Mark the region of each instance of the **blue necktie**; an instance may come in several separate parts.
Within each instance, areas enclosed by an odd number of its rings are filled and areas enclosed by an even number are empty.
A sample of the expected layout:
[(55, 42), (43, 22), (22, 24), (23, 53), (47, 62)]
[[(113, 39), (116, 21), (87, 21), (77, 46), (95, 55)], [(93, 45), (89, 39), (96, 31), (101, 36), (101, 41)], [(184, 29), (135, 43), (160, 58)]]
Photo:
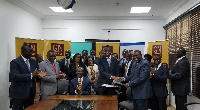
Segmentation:
[(107, 58), (107, 62), (108, 62), (110, 68), (110, 58)]
[(26, 62), (26, 64), (30, 72), (30, 68), (29, 59), (27, 59)]

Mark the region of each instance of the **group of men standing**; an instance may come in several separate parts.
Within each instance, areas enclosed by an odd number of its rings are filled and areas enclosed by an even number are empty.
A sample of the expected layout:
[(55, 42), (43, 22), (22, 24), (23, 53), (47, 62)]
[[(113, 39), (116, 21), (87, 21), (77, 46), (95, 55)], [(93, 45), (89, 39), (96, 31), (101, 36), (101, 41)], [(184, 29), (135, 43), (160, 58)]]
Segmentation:
[[(148, 101), (150, 101), (152, 106), (151, 107), (152, 110), (167, 110), (166, 102), (166, 98), (168, 94), (166, 86), (167, 78), (171, 79), (172, 92), (175, 94), (176, 110), (188, 110), (184, 105), (187, 101), (187, 96), (190, 90), (190, 65), (188, 59), (185, 57), (186, 53), (184, 48), (180, 47), (177, 51), (177, 56), (178, 60), (171, 71), (161, 63), (161, 56), (157, 55), (153, 57), (154, 62), (154, 66), (151, 66), (149, 61), (142, 58), (141, 51), (135, 50), (132, 54), (128, 52), (123, 51), (124, 58), (118, 60), (111, 56), (111, 46), (105, 46), (104, 50), (99, 53), (103, 55), (97, 60), (93, 61), (98, 64), (99, 76), (96, 85), (99, 95), (116, 95), (115, 89), (102, 86), (104, 84), (108, 84), (113, 85), (113, 80), (124, 83), (121, 85), (126, 88), (130, 87), (132, 90), (134, 110), (148, 110)], [(66, 74), (69, 68), (69, 65), (72, 60), (70, 57), (71, 53), (70, 51), (65, 52), (66, 58), (56, 61), (56, 55), (54, 51), (48, 51), (47, 55), (47, 59), (38, 64), (31, 56), (33, 51), (31, 47), (27, 45), (23, 45), (21, 48), (21, 56), (11, 61), (10, 65), (10, 69), (9, 80), (11, 82), (10, 91), (10, 96), (13, 102), (13, 110), (21, 110), (33, 104), (34, 103), (35, 89), (35, 78), (41, 78), (41, 99), (45, 98), (49, 95), (54, 95), (57, 90), (57, 79), (62, 79), (66, 77)], [(84, 67), (76, 69), (78, 78), (80, 72), (82, 76)], [(83, 55), (86, 55), (88, 53), (84, 52)], [(83, 62), (85, 57), (83, 56)]]

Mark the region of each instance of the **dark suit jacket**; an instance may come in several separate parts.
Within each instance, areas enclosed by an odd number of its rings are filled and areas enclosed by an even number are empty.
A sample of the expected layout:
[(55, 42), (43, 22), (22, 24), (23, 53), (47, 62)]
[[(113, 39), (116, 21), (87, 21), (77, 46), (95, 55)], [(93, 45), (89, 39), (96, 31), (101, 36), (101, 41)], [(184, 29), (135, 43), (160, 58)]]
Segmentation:
[[(91, 89), (90, 80), (87, 78), (83, 77), (82, 86), (82, 91), (81, 95), (90, 95), (91, 93)], [(75, 91), (79, 83), (78, 82), (78, 77), (74, 78), (76, 79), (71, 80), (70, 87), (70, 94), (72, 95), (76, 95)]]
[(151, 79), (152, 90), (154, 94), (158, 97), (163, 97), (168, 95), (167, 87), (166, 86), (168, 74), (168, 68), (163, 65), (161, 65), (158, 70), (155, 70), (155, 72)]
[[(119, 76), (124, 77), (126, 76), (124, 76), (126, 67), (126, 63), (123, 63), (121, 69), (121, 75)], [(128, 76), (132, 75), (131, 74), (131, 71), (132, 65), (134, 62), (135, 61), (131, 61), (131, 63), (128, 69), (127, 77)]]
[(169, 76), (170, 80), (171, 78), (171, 87), (172, 91), (174, 94), (175, 95), (179, 95), (181, 96), (188, 95), (190, 91), (190, 64), (187, 58), (185, 57), (183, 58), (175, 64), (172, 70), (172, 74), (170, 75)]
[(97, 61), (99, 61), (99, 65), (98, 66), (100, 75), (99, 76), (97, 83), (97, 87), (101, 87), (103, 83), (104, 84), (111, 84), (112, 82), (113, 81), (109, 78), (112, 76), (119, 76), (119, 70), (120, 68), (118, 64), (118, 60), (113, 57), (111, 57), (111, 61), (110, 68), (108, 63), (106, 57), (102, 57)]
[(94, 61), (95, 62), (93, 63), (98, 65), (98, 61), (99, 57), (95, 57)]
[[(69, 70), (69, 67), (66, 66), (65, 63), (66, 58), (65, 58), (58, 60), (58, 61), (60, 69), (60, 71), (61, 71), (67, 74)], [(74, 62), (73, 61), (71, 57), (70, 60), (70, 64)]]
[[(68, 78), (69, 80), (70, 81), (75, 78), (77, 77), (76, 74), (76, 64), (75, 63), (71, 63), (69, 66)], [(83, 76), (86, 77), (88, 73), (87, 69), (86, 68), (85, 64), (81, 63), (80, 63), (79, 67), (83, 67), (84, 68), (84, 72)]]
[(126, 77), (125, 78), (125, 82), (129, 82), (129, 86), (132, 88), (132, 92), (134, 99), (147, 99), (151, 97), (152, 95), (151, 85), (150, 80), (150, 66), (148, 62), (142, 59), (141, 60), (138, 64), (135, 61), (132, 65), (131, 75)]
[(35, 96), (36, 89), (35, 84), (35, 78), (32, 78), (31, 80), (31, 73), (33, 73), (36, 68), (38, 64), (37, 64), (36, 60), (35, 60), (31, 58), (29, 59), (30, 67), (30, 72), (26, 64), (21, 56), (19, 56), (19, 57), (15, 59), (10, 62), (10, 67), (9, 80), (11, 83), (10, 88), (10, 92), (9, 96), (12, 98), (17, 99), (26, 99), (29, 95), (31, 86), (33, 87), (33, 91), (32, 91)]

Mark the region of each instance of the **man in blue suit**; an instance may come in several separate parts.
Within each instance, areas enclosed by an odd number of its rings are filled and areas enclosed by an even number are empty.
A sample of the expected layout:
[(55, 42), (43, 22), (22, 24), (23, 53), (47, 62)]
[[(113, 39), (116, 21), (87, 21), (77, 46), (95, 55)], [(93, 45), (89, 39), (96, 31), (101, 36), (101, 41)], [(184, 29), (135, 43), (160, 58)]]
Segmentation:
[(83, 77), (84, 69), (83, 67), (79, 67), (77, 68), (76, 69), (76, 73), (77, 77), (72, 80), (71, 79), (70, 88), (70, 95), (77, 95), (75, 94), (80, 95), (90, 95), (91, 93), (91, 89), (90, 80), (87, 78)]
[(152, 106), (152, 110), (167, 110), (166, 100), (168, 93), (166, 85), (167, 81), (168, 73), (168, 68), (161, 63), (161, 57), (160, 55), (156, 55), (153, 57), (154, 63), (156, 66), (153, 68), (151, 68), (151, 74), (150, 72), (151, 79), (151, 83), (152, 87), (153, 95), (151, 99)]
[(111, 57), (111, 49), (109, 45), (108, 45), (104, 48), (105, 54), (105, 58), (104, 56), (100, 58), (99, 58), (98, 62), (99, 72), (100, 74), (97, 82), (98, 92), (99, 95), (114, 95), (115, 93), (114, 89), (112, 88), (110, 88), (102, 87), (103, 84), (110, 84), (108, 85), (112, 84), (113, 80), (113, 79), (117, 79), (118, 75), (119, 77), (119, 72), (120, 66), (117, 64), (119, 64), (118, 60), (113, 57)]
[(24, 44), (21, 48), (21, 55), (17, 58), (11, 61), (10, 63), (10, 67), (9, 80), (11, 83), (10, 88), (10, 92), (9, 97), (12, 99), (13, 105), (12, 109), (15, 110), (22, 110), (28, 107), (34, 103), (35, 91), (36, 90), (35, 83), (35, 77), (40, 76), (38, 77), (43, 77), (47, 75), (47, 74), (42, 71), (37, 71), (37, 61), (31, 58), (33, 52), (32, 48), (28, 45), (26, 45)]
[(122, 81), (129, 82), (123, 85), (126, 87), (130, 87), (132, 88), (133, 100), (134, 110), (148, 110), (148, 97), (149, 99), (152, 95), (150, 79), (150, 66), (148, 62), (148, 61), (142, 59), (142, 56), (141, 51), (137, 50), (135, 50), (133, 56), (135, 62), (132, 65), (131, 75), (123, 78), (124, 77), (119, 78), (118, 81)]

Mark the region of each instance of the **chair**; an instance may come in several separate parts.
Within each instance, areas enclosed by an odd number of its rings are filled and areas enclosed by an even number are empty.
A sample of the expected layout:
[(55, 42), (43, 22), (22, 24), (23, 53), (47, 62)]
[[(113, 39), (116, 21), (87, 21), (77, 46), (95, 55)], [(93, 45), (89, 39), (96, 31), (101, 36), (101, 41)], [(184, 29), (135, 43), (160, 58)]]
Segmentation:
[(188, 102), (190, 103), (185, 103), (184, 106), (186, 106), (186, 107), (190, 105), (196, 104), (200, 104), (200, 103), (194, 102)]
[(62, 95), (67, 94), (69, 85), (69, 80), (64, 79), (60, 79), (59, 81), (58, 79), (58, 92), (57, 90), (58, 95)]
[(126, 93), (127, 97), (127, 101), (123, 101), (119, 103), (119, 108), (125, 108), (123, 109), (133, 110), (134, 108), (133, 103), (133, 99), (131, 91), (131, 90), (130, 86), (128, 89), (127, 87)]

